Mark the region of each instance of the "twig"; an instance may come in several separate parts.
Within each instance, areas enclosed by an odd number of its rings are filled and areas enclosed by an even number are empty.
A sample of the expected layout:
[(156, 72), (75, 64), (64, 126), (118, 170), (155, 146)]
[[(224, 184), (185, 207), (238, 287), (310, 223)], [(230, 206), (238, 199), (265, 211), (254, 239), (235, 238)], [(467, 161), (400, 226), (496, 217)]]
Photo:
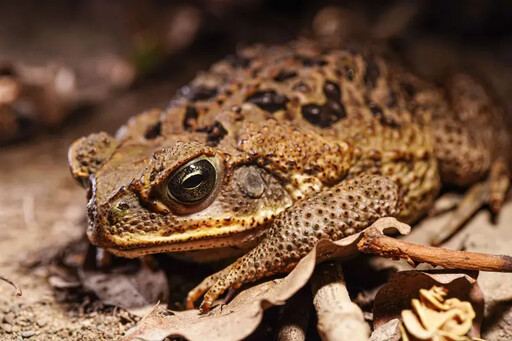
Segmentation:
[(303, 288), (289, 300), (283, 308), (281, 317), (279, 323), (280, 325), (277, 340), (280, 341), (304, 341), (306, 338), (306, 333), (309, 322), (311, 307), (311, 297)]
[(448, 213), (448, 212), (456, 210), (462, 198), (457, 197), (454, 193), (450, 192), (450, 193), (445, 194), (435, 201), (434, 205), (427, 213), (427, 217), (436, 217)]
[(438, 246), (453, 236), (470, 218), (474, 214), (488, 201), (489, 195), (489, 185), (486, 181), (481, 183), (478, 183), (472, 186), (458, 204), (456, 209), (452, 214), (447, 223), (437, 232), (435, 237), (429, 242), (434, 246)]
[(312, 291), (314, 296), (313, 303), (317, 312), (318, 320), (317, 328), (323, 341), (341, 341), (345, 340), (356, 341), (364, 341), (368, 340), (369, 334), (369, 326), (364, 320), (363, 314), (360, 308), (351, 301), (346, 287), (340, 263), (335, 261), (319, 264), (311, 280)]
[(12, 281), (9, 279), (5, 277), (0, 275), (0, 280), (2, 280), (6, 282), (12, 286), (13, 286), (16, 291), (16, 296), (22, 296), (22, 291), (20, 287)]
[(359, 252), (377, 254), (384, 257), (396, 259), (401, 258), (406, 259), (413, 267), (418, 263), (429, 263), (433, 265), (441, 266), (447, 269), (459, 269), (498, 272), (512, 272), (512, 257), (504, 255), (494, 255), (452, 250), (407, 242), (384, 235), (374, 228), (369, 228), (365, 233), (363, 237), (358, 244)]

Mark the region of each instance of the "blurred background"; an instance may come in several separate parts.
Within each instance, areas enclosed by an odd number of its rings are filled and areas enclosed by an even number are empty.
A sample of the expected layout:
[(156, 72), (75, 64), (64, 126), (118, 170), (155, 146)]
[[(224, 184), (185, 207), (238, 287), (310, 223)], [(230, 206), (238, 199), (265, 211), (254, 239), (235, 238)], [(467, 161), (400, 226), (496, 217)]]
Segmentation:
[[(299, 37), (321, 39), (335, 45), (354, 40), (380, 46), (394, 53), (419, 74), (438, 81), (449, 72), (465, 69), (483, 78), (504, 98), (510, 91), (510, 72), (512, 56), (512, 4), (508, 1), (381, 1), (232, 0), (152, 1), (57, 0), (44, 3), (36, 1), (0, 1), (0, 102), (2, 106), (0, 116), (0, 143), (5, 144), (31, 136), (37, 131), (57, 131), (69, 119), (81, 120), (68, 122), (67, 129), (93, 117), (101, 129), (108, 130), (107, 121), (115, 127), (144, 107), (163, 106), (169, 101), (177, 87), (186, 83), (195, 73), (239, 47), (254, 43), (280, 43)], [(149, 97), (145, 103), (130, 110), (109, 108), (109, 114), (100, 114), (103, 105), (115, 105), (113, 100), (127, 95)]]
[[(447, 75), (456, 71), (466, 71), (481, 78), (510, 112), (512, 107), (512, 2), (507, 0), (398, 1), (216, 0), (164, 1), (104, 0), (0, 1), (0, 267), (2, 274), (16, 280), (25, 290), (24, 300), (14, 302), (8, 287), (0, 287), (0, 309), (5, 314), (24, 315), (26, 326), (0, 324), (0, 332), (12, 338), (16, 330), (33, 330), (43, 339), (67, 337), (86, 339), (115, 338), (134, 323), (126, 317), (124, 321), (111, 312), (93, 316), (82, 296), (77, 300), (55, 296), (55, 289), (69, 284), (58, 282), (69, 268), (77, 267), (83, 259), (83, 252), (65, 254), (56, 266), (55, 260), (72, 241), (82, 238), (85, 226), (85, 193), (70, 176), (67, 164), (67, 148), (74, 139), (101, 130), (112, 133), (131, 116), (149, 108), (166, 106), (178, 89), (211, 64), (241, 47), (254, 43), (281, 43), (300, 37), (308, 37), (341, 46), (348, 41), (365, 43), (401, 61), (417, 73), (435, 82), (442, 82)], [(198, 274), (192, 285), (201, 278)]]

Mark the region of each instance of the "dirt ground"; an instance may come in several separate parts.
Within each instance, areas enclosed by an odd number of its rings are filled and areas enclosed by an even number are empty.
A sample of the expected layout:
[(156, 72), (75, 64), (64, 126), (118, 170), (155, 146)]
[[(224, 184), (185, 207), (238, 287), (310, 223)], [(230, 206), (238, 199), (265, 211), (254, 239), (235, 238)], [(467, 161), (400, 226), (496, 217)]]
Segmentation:
[[(0, 283), (0, 310), (3, 316), (0, 332), (1, 338), (15, 340), (19, 337), (41, 340), (60, 340), (68, 338), (86, 340), (111, 340), (120, 336), (125, 330), (133, 325), (137, 319), (122, 310), (110, 309), (97, 311), (93, 305), (81, 300), (60, 302), (48, 280), (56, 270), (48, 262), (70, 243), (83, 237), (85, 224), (84, 207), (86, 202), (83, 190), (70, 176), (67, 164), (67, 148), (72, 141), (90, 131), (106, 130), (111, 132), (128, 117), (148, 107), (165, 105), (169, 94), (176, 89), (166, 84), (139, 93), (135, 92), (119, 97), (75, 123), (71, 129), (50, 135), (40, 136), (36, 140), (3, 149), (0, 153), (1, 176), (0, 181), (0, 274), (14, 280), (23, 289), (23, 296), (15, 298), (12, 288), (5, 283)], [(21, 265), (27, 262), (36, 262), (28, 268)], [(106, 114), (110, 112), (123, 113), (118, 116)]]

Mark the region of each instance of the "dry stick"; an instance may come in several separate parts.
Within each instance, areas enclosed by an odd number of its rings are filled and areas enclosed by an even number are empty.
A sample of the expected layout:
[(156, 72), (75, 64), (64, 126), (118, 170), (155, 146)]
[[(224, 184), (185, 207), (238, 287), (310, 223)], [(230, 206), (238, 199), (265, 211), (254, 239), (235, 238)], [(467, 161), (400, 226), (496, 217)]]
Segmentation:
[(434, 238), (430, 241), (431, 245), (438, 246), (453, 236), (470, 218), (476, 212), (488, 201), (489, 193), (489, 184), (485, 182), (479, 183), (472, 186), (458, 204), (456, 209), (452, 214), (446, 225), (439, 230)]
[(16, 292), (16, 296), (22, 296), (22, 292), (21, 288), (17, 286), (14, 282), (9, 279), (5, 277), (0, 275), (0, 280), (2, 280), (6, 282), (15, 288)]
[(313, 303), (317, 312), (318, 320), (317, 328), (323, 341), (367, 341), (370, 333), (368, 324), (365, 322), (363, 314), (361, 310), (355, 303), (351, 302), (346, 286), (340, 262), (336, 261), (322, 263), (318, 265), (311, 279), (311, 288), (314, 296)]
[(459, 269), (485, 271), (500, 272), (512, 272), (512, 257), (504, 255), (494, 255), (452, 250), (407, 242), (401, 240), (386, 236), (374, 228), (369, 228), (364, 234), (363, 238), (358, 243), (359, 252), (377, 254), (384, 257), (396, 259), (403, 258), (407, 260), (410, 265), (414, 266), (418, 263), (429, 263), (433, 265), (441, 266), (447, 269)]
[(289, 300), (288, 300), (283, 308), (281, 317), (279, 323), (280, 325), (277, 340), (280, 341), (304, 341), (306, 338), (306, 333), (310, 318), (311, 304), (311, 296), (307, 293), (306, 288), (303, 288)]

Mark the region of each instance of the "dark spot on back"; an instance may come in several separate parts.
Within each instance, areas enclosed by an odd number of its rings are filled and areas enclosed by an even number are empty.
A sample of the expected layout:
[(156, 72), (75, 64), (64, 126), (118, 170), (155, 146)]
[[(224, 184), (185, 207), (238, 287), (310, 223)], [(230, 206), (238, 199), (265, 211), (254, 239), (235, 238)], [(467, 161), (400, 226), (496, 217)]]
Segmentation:
[(294, 71), (289, 71), (283, 70), (285, 71), (282, 71), (273, 79), (277, 82), (283, 82), (289, 79), (293, 78), (297, 76), (297, 73)]
[(375, 102), (369, 100), (368, 105), (370, 109), (370, 110), (374, 116), (378, 118), (380, 122), (383, 126), (387, 126), (396, 129), (400, 128), (401, 126), (393, 117), (387, 116), (385, 115), (383, 111)]
[(240, 55), (230, 55), (226, 57), (226, 61), (230, 64), (235, 68), (245, 68), (249, 66), (251, 62), (251, 60), (247, 58), (239, 56)]
[(371, 111), (374, 116), (379, 116), (383, 115), (383, 111), (382, 110), (375, 102), (371, 101), (369, 101), (368, 105)]
[(328, 64), (328, 62), (324, 60), (318, 58), (314, 58), (302, 56), (297, 56), (296, 58), (302, 63), (304, 67), (324, 66)]
[(221, 123), (217, 122), (215, 122), (212, 126), (205, 130), (207, 133), (207, 142), (209, 146), (213, 146), (213, 147), (218, 145), (222, 139), (227, 133), (226, 129), (223, 127)]
[(188, 106), (186, 110), (185, 116), (183, 124), (185, 130), (190, 130), (196, 127), (197, 125), (198, 112), (197, 111), (194, 107)]
[(156, 123), (156, 124), (148, 126), (144, 135), (145, 139), (154, 139), (161, 135), (161, 123), (160, 121)]
[(325, 96), (327, 97), (327, 100), (335, 101), (340, 102), (341, 100), (341, 93), (340, 89), (338, 85), (332, 82), (328, 81), (326, 81), (323, 88)]
[(307, 92), (310, 91), (310, 87), (305, 83), (301, 81), (299, 81), (299, 82), (293, 85), (292, 88), (295, 91)]
[(261, 91), (257, 92), (250, 96), (246, 98), (246, 101), (254, 104), (261, 108), (261, 109), (272, 113), (278, 110), (282, 110), (286, 108), (286, 104), (289, 100), (287, 97), (273, 90), (267, 91)]
[(181, 89), (180, 92), (184, 97), (191, 101), (198, 101), (207, 100), (217, 95), (218, 91), (217, 89), (204, 86), (199, 85), (201, 86), (186, 86)]
[(322, 110), (322, 106), (315, 104), (308, 104), (303, 106), (301, 111), (304, 118), (311, 123), (317, 125), (324, 127), (323, 126), (327, 127), (330, 124), (323, 122), (326, 121), (326, 122), (329, 120), (322, 120)]
[(384, 116), (380, 119), (381, 123), (385, 126), (388, 126), (395, 129), (399, 129), (401, 127), (400, 123), (396, 121), (393, 117), (385, 116)]
[(326, 97), (326, 101), (324, 105), (312, 104), (307, 104), (302, 107), (302, 114), (305, 119), (312, 124), (325, 128), (330, 126), (342, 118), (346, 117), (346, 112), (341, 100), (341, 90), (337, 84), (327, 81), (324, 85), (324, 93)]
[(364, 82), (366, 86), (372, 89), (375, 87), (377, 80), (380, 75), (380, 70), (375, 59), (372, 57), (365, 59), (366, 63), (366, 68), (364, 78)]

